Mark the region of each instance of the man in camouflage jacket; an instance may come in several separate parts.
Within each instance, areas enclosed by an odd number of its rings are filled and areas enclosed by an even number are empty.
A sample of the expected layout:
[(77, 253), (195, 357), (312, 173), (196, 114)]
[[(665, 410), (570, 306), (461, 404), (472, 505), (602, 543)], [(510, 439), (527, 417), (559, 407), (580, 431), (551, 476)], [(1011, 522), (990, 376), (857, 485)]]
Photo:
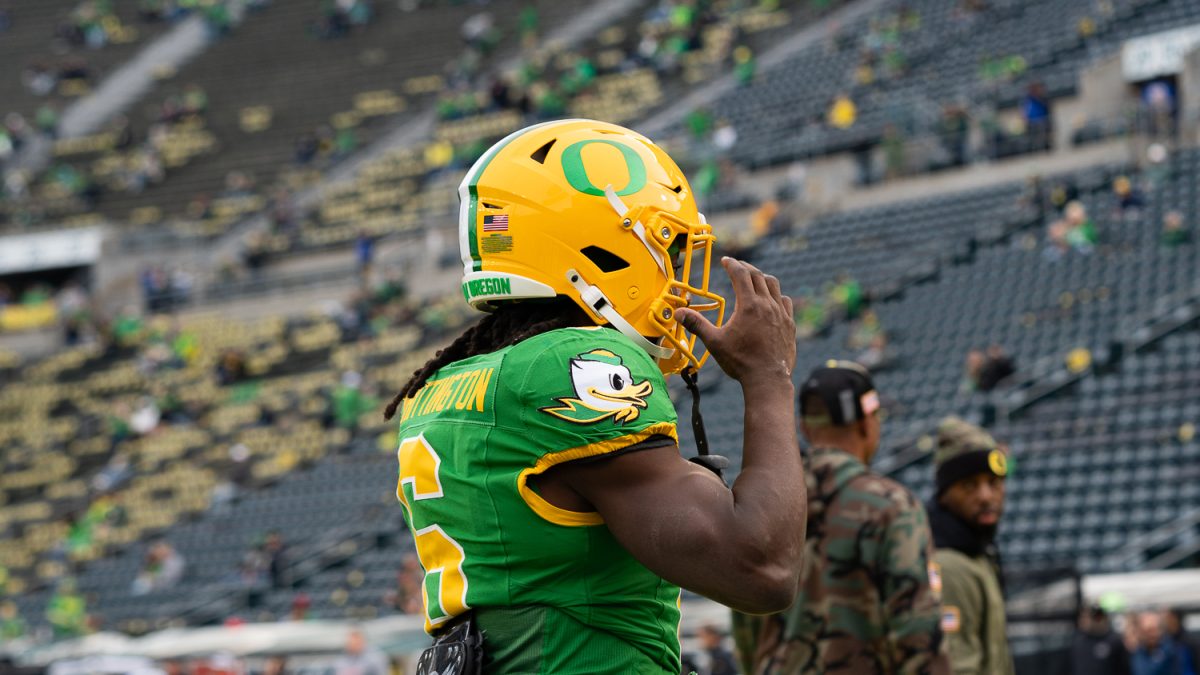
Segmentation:
[(935, 673), (948, 672), (939, 625), (939, 581), (932, 563), (932, 542), (925, 512), (919, 501), (904, 486), (870, 471), (867, 466), (879, 445), (879, 399), (868, 373), (858, 364), (833, 360), (810, 374), (800, 392), (803, 431), (812, 448), (805, 460), (809, 510), (806, 547), (800, 593), (790, 610), (767, 617), (734, 616), (735, 635), (744, 671), (755, 675)]

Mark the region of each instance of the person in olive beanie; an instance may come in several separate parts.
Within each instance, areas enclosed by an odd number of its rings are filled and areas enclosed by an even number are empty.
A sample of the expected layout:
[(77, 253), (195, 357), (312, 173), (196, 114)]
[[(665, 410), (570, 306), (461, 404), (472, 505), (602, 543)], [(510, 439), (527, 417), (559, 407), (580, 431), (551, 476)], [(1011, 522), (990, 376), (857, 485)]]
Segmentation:
[(941, 622), (954, 673), (958, 675), (1012, 675), (1014, 667), (1007, 639), (1000, 557), (994, 541), (1004, 504), (1005, 480), (1008, 473), (1007, 454), (987, 432), (959, 418), (951, 417), (942, 421), (938, 428), (935, 458), (936, 497), (927, 507), (936, 551), (934, 558), (942, 586), (943, 609)]

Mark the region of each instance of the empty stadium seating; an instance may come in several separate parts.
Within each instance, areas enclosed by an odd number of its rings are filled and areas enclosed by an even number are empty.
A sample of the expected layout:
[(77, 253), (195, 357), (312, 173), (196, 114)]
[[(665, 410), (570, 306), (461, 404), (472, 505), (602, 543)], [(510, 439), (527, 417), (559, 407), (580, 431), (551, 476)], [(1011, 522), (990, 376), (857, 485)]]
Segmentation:
[[(935, 132), (944, 104), (969, 104), (974, 111), (1015, 104), (1029, 83), (1042, 81), (1051, 97), (1074, 92), (1081, 69), (1097, 59), (1117, 52), (1125, 39), (1195, 22), (1200, 16), (1196, 3), (1136, 0), (1106, 3), (1106, 13), (1088, 0), (1033, 1), (1013, 0), (986, 3), (986, 9), (976, 13), (966, 11), (963, 4), (926, 0), (884, 3), (886, 9), (845, 28), (837, 39), (806, 49), (765, 73), (737, 96), (723, 99), (714, 108), (714, 114), (729, 118), (742, 134), (735, 156), (752, 167), (878, 144), (886, 126), (896, 126), (907, 138)], [(902, 73), (888, 78), (878, 73), (870, 84), (855, 81), (861, 53), (872, 39), (884, 40), (880, 54), (897, 52), (903, 55)], [(847, 129), (837, 129), (823, 123), (831, 102), (839, 92), (846, 92), (858, 107), (857, 121)], [(989, 61), (1020, 56), (1021, 64), (1011, 76), (992, 78), (980, 76)], [(903, 7), (918, 17), (909, 29), (892, 28)], [(1080, 32), (1084, 20), (1092, 26), (1086, 39)]]

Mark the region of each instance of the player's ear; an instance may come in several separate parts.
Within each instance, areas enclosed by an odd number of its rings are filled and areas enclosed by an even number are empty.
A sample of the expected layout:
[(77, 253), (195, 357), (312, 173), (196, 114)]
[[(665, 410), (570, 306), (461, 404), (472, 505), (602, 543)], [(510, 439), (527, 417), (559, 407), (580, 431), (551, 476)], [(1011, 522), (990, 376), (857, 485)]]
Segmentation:
[(854, 427), (857, 434), (864, 439), (869, 439), (870, 435), (870, 423), (869, 418), (863, 418), (854, 422)]

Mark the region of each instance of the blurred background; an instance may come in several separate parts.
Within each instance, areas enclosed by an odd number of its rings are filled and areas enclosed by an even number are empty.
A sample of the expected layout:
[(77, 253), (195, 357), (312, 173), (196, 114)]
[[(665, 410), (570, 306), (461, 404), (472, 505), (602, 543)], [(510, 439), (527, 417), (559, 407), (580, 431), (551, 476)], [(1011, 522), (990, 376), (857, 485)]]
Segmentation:
[[(685, 169), (724, 250), (777, 275), (796, 303), (801, 371), (829, 357), (853, 357), (873, 369), (888, 412), (877, 467), (926, 497), (932, 492), (931, 432), (950, 412), (987, 426), (1011, 450), (1008, 509), (999, 540), (1008, 575), (1010, 633), (1020, 673), (1063, 673), (1080, 609), (1101, 605), (1132, 646), (1145, 639), (1129, 612), (1175, 607), (1185, 628), (1200, 616), (1200, 257), (1200, 1), (1181, 0), (0, 0), (0, 651), (17, 672), (365, 672), (403, 664), (428, 642), (420, 628), (420, 570), (395, 500), (394, 430), (380, 410), (414, 370), (474, 319), (458, 291), (457, 183), (490, 143), (533, 121), (582, 116), (628, 125), (656, 139)], [(740, 463), (740, 390), (712, 367), (701, 374), (708, 434), (716, 449)], [(685, 594), (684, 646), (702, 670), (729, 623), (724, 609)], [(680, 427), (683, 452), (694, 453), (687, 424)]]

